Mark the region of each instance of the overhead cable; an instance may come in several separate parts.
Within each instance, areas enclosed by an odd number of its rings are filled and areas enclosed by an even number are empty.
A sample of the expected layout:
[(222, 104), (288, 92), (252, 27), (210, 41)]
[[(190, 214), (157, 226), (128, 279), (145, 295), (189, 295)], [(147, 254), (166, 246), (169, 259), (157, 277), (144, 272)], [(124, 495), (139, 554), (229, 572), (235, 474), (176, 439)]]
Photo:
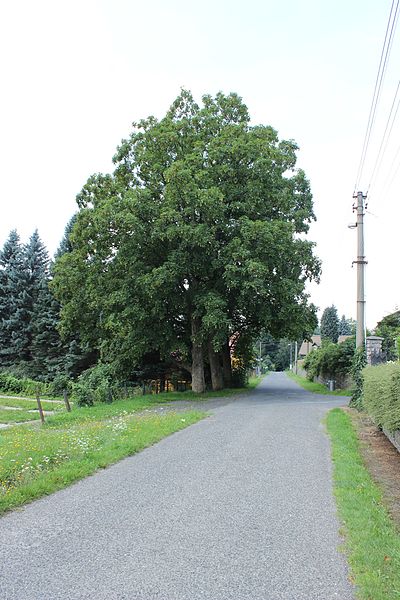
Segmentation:
[(377, 74), (375, 82), (374, 90), (365, 135), (354, 189), (354, 193), (357, 191), (362, 175), (371, 135), (376, 115), (377, 108), (388, 61), (392, 45), (394, 32), (397, 24), (399, 4), (400, 0), (392, 0), (392, 2), (383, 45)]

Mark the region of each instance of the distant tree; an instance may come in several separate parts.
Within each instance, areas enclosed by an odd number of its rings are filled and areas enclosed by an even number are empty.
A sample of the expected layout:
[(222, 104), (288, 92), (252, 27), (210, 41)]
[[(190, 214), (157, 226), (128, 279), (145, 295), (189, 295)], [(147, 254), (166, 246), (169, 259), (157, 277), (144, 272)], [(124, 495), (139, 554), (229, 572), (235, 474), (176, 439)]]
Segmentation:
[(31, 331), (32, 335), (31, 350), (31, 361), (28, 366), (30, 377), (41, 380), (52, 380), (56, 375), (65, 371), (65, 366), (67, 349), (61, 339), (58, 329), (60, 307), (49, 288), (49, 279), (43, 278), (41, 282), (39, 292), (33, 310)]
[(25, 375), (44, 380), (48, 379), (56, 370), (55, 364), (60, 362), (62, 345), (57, 329), (58, 314), (55, 301), (48, 288), (49, 274), (49, 259), (47, 250), (40, 238), (36, 229), (25, 246), (21, 246), (18, 234), (14, 229), (10, 234), (0, 255), (0, 366)]
[(19, 263), (22, 251), (19, 236), (16, 230), (12, 230), (0, 253), (0, 339), (2, 339), (4, 345), (5, 338), (1, 336), (5, 336), (4, 322), (9, 316), (11, 308), (10, 302), (11, 298), (10, 293), (10, 273)]
[[(289, 368), (290, 364), (290, 359), (291, 355), (290, 348), (290, 343), (288, 339), (284, 338), (279, 340), (278, 347), (276, 353), (274, 357), (275, 371), (283, 371)], [(293, 354), (292, 359), (293, 361)], [(292, 350), (293, 353), (293, 347)]]
[(398, 355), (396, 345), (396, 341), (400, 333), (400, 310), (396, 310), (396, 311), (386, 316), (379, 321), (375, 330), (376, 335), (383, 337), (382, 349), (386, 354), (387, 360), (398, 360)]
[(351, 320), (346, 318), (344, 314), (342, 316), (339, 323), (339, 335), (352, 335), (352, 327)]
[(19, 345), (17, 346), (15, 342), (20, 340), (20, 330), (24, 328), (25, 319), (22, 310), (24, 302), (24, 288), (26, 281), (24, 270), (23, 251), (20, 242), (19, 236), (16, 230), (12, 230), (9, 235), (0, 254), (0, 366), (5, 367), (10, 365), (20, 358), (20, 353), (24, 348)]
[(67, 224), (65, 228), (63, 237), (57, 250), (54, 256), (54, 260), (56, 260), (63, 255), (67, 253), (72, 251), (71, 233), (75, 224), (77, 220), (78, 213), (75, 213), (70, 219)]
[(337, 311), (336, 307), (333, 305), (324, 310), (321, 320), (321, 338), (326, 340), (330, 340), (334, 343), (337, 343), (339, 334), (339, 320)]

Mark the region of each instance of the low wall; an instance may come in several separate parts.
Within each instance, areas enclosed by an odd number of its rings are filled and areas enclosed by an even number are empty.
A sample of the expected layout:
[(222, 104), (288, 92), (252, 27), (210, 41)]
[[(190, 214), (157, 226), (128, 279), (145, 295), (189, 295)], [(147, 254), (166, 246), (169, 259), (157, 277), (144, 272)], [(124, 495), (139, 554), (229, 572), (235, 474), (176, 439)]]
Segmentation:
[(400, 452), (400, 430), (394, 431), (395, 432), (390, 432), (383, 428), (382, 430), (383, 432), (396, 449)]
[[(352, 387), (353, 383), (352, 379), (350, 375), (339, 375), (334, 379), (335, 383), (335, 389), (349, 389)], [(297, 374), (303, 378), (307, 378), (307, 373), (303, 367), (303, 360), (298, 361), (297, 368)], [(317, 382), (326, 385), (329, 378), (325, 376), (326, 377), (318, 376), (320, 377), (314, 378), (314, 382)]]

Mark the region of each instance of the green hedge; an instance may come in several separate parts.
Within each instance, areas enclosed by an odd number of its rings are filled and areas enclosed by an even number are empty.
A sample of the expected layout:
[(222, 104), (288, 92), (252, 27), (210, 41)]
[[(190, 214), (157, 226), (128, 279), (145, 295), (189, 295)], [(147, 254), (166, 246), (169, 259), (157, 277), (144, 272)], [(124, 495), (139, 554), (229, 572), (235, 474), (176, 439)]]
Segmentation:
[(17, 394), (25, 394), (30, 396), (34, 396), (38, 390), (41, 395), (49, 395), (49, 388), (48, 384), (42, 382), (38, 382), (28, 378), (18, 378), (7, 372), (0, 372), (0, 392), (10, 395)]
[(303, 366), (307, 373), (307, 378), (312, 382), (315, 377), (322, 376), (330, 379), (334, 379), (339, 376), (343, 376), (351, 372), (355, 350), (355, 342), (354, 338), (350, 338), (339, 344), (335, 344), (331, 342), (324, 342), (322, 347), (313, 350), (304, 358)]
[(374, 420), (376, 424), (392, 432), (396, 430), (400, 430), (400, 362), (390, 363), (364, 368), (362, 372), (364, 381), (363, 388), (363, 403), (364, 407)]

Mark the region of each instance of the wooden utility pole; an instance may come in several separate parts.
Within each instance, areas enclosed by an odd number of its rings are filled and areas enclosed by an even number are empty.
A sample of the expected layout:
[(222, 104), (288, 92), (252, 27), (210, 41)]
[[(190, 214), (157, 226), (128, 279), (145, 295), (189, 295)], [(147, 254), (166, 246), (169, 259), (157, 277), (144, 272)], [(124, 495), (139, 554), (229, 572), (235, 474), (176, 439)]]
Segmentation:
[(353, 206), (353, 211), (356, 211), (357, 215), (357, 220), (356, 224), (357, 230), (357, 259), (352, 263), (357, 265), (357, 318), (356, 341), (356, 346), (357, 348), (365, 346), (365, 266), (367, 263), (364, 252), (364, 225), (365, 203), (366, 196), (364, 196), (362, 192), (357, 192), (357, 194), (353, 197), (357, 199), (357, 204)]

